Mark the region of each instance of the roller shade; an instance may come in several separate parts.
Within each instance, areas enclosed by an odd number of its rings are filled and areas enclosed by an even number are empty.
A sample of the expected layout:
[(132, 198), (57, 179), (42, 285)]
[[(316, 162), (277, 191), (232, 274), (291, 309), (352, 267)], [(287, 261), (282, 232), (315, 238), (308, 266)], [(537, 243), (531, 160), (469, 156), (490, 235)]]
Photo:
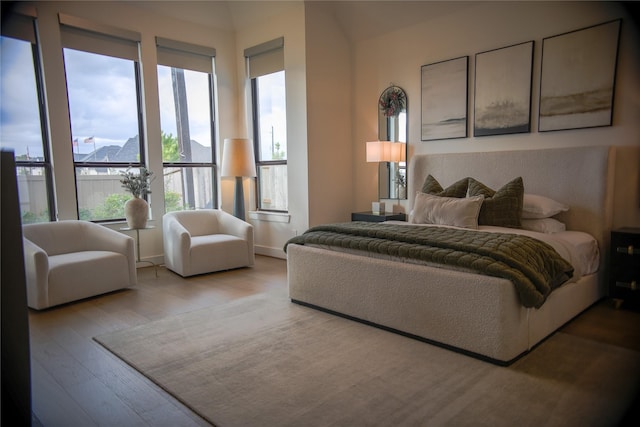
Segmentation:
[(249, 74), (250, 78), (254, 78), (279, 71), (284, 70), (284, 38), (282, 37), (253, 47), (245, 49), (244, 54), (248, 61), (249, 65)]
[(34, 23), (34, 18), (30, 16), (26, 16), (18, 13), (13, 13), (8, 17), (4, 17), (2, 24), (0, 27), (2, 36), (4, 36), (22, 40), (35, 44), (36, 42)]
[(84, 19), (62, 14), (59, 14), (59, 20), (61, 27), (61, 38), (63, 47), (104, 55), (137, 61), (139, 60), (138, 45), (141, 37), (139, 33), (107, 25), (92, 22)]
[(213, 48), (156, 37), (158, 64), (176, 68), (181, 68), (213, 74), (213, 58), (216, 54), (216, 50)]

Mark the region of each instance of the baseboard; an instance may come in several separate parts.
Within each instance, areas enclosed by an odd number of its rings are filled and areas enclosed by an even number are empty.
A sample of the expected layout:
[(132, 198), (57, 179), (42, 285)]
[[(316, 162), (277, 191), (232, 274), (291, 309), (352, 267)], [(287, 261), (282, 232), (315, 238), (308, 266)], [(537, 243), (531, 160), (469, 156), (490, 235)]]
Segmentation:
[(286, 259), (286, 254), (282, 248), (276, 248), (258, 245), (255, 245), (255, 254), (260, 255), (283, 259)]
[(156, 256), (141, 257), (141, 261), (139, 262), (137, 266), (140, 267), (148, 267), (149, 265), (145, 263), (152, 263), (156, 265), (163, 265), (164, 263), (164, 256), (162, 255), (154, 255)]
[[(264, 246), (258, 245), (254, 245), (255, 254), (260, 255), (283, 259), (286, 259), (286, 254), (283, 249), (279, 248), (275, 248)], [(158, 266), (160, 265), (164, 265), (164, 255), (154, 255), (156, 256), (142, 257), (140, 263), (138, 263), (137, 267), (149, 267), (148, 261)]]

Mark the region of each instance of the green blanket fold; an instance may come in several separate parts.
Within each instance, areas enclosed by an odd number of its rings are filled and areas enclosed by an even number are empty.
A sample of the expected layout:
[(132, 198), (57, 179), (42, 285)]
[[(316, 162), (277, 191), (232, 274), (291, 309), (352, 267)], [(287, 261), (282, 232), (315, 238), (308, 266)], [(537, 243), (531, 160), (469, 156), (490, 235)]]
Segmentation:
[(470, 230), (439, 227), (415, 227), (393, 224), (362, 222), (351, 222), (312, 227), (303, 234), (290, 239), (285, 246), (285, 253), (288, 244), (316, 244), (368, 251), (376, 253), (465, 268), (487, 275), (507, 279), (513, 282), (523, 306), (539, 308), (553, 290), (572, 277), (573, 271), (571, 264), (566, 261), (548, 244), (527, 236), (506, 233), (480, 232)]

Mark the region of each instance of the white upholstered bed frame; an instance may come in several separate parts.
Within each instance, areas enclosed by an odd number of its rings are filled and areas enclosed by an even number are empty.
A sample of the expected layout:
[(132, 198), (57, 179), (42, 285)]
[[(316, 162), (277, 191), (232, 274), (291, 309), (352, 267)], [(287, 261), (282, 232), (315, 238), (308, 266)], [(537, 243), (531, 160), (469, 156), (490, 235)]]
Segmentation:
[[(474, 153), (418, 155), (409, 160), (409, 195), (420, 189), (427, 174), (431, 174), (445, 187), (466, 176), (471, 176), (496, 189), (518, 176), (523, 176), (525, 193), (540, 194), (570, 205), (572, 209), (556, 217), (567, 224), (567, 229), (588, 232), (599, 241), (601, 259), (599, 272), (563, 286), (552, 293), (540, 309), (531, 309), (521, 306), (512, 283), (505, 279), (337, 252), (308, 246), (289, 245), (287, 252), (289, 295), (292, 301), (312, 306), (398, 332), (500, 364), (510, 364), (561, 326), (605, 295), (604, 263), (612, 212), (614, 147), (581, 147), (571, 148)], [(410, 195), (409, 210), (413, 201)]]

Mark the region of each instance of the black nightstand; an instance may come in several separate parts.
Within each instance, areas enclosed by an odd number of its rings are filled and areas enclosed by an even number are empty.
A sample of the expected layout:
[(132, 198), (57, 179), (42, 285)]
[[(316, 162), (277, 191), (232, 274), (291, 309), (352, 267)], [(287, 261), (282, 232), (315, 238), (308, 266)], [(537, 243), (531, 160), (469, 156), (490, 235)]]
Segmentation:
[(382, 222), (391, 220), (400, 221), (406, 221), (406, 213), (383, 213), (377, 214), (370, 211), (368, 212), (362, 212), (352, 213), (351, 218), (352, 221)]
[(611, 231), (610, 271), (609, 284), (609, 296), (615, 300), (621, 300), (623, 306), (635, 309), (640, 309), (640, 228), (623, 228)]

